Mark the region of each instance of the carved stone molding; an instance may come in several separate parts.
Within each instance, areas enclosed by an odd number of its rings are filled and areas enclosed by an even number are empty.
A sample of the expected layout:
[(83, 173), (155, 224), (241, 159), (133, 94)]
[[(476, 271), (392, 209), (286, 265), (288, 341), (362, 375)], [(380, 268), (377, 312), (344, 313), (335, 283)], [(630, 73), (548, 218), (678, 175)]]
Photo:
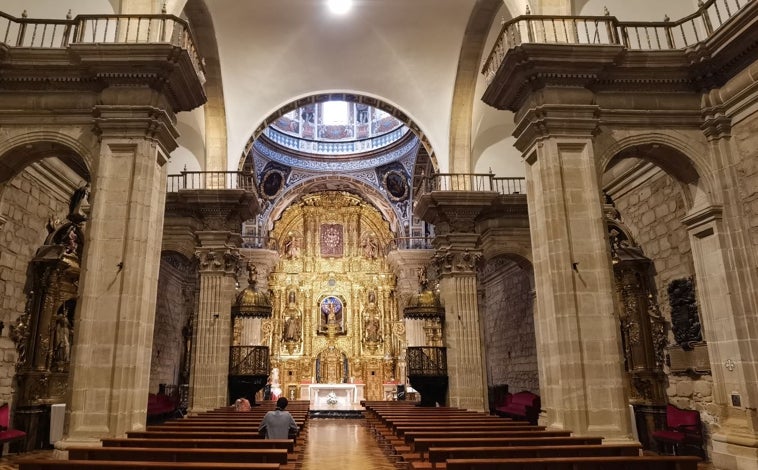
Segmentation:
[(221, 247), (217, 248), (198, 248), (195, 253), (199, 263), (199, 271), (202, 273), (214, 273), (232, 275), (236, 274), (238, 263), (240, 259), (240, 254), (238, 249), (233, 247)]
[(438, 253), (433, 260), (438, 269), (441, 276), (458, 273), (465, 273), (470, 274), (476, 272), (482, 259), (482, 254), (478, 251), (465, 250), (461, 251), (453, 251), (449, 251)]

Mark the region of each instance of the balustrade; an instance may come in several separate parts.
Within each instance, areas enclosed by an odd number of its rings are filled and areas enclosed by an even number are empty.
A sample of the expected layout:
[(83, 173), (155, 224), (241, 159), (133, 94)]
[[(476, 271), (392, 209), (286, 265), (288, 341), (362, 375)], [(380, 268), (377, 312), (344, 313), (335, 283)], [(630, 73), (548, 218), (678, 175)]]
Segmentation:
[(74, 18), (60, 19), (43, 19), (19, 18), (0, 12), (0, 37), (3, 43), (12, 47), (29, 48), (63, 49), (75, 44), (171, 44), (187, 51), (196, 72), (203, 83), (205, 76), (203, 62), (199, 55), (188, 22), (175, 16), (165, 14), (143, 15), (78, 15)]
[(176, 192), (180, 190), (232, 189), (243, 189), (249, 191), (255, 191), (255, 181), (252, 173), (233, 171), (182, 171), (180, 174), (168, 175), (167, 192)]
[(641, 22), (637, 21), (619, 21), (615, 16), (563, 16), (523, 15), (504, 23), (492, 51), (485, 62), (482, 71), (488, 82), (492, 80), (508, 51), (524, 43), (548, 44), (601, 45), (620, 45), (632, 50), (664, 50), (683, 49), (694, 45), (708, 38), (752, 0), (710, 0), (701, 4), (696, 12), (676, 21)]

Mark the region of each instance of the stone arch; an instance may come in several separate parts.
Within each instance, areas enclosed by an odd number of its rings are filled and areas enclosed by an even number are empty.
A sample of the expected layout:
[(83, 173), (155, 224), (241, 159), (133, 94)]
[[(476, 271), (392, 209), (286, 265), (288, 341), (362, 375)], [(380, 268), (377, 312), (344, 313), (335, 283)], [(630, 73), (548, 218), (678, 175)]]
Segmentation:
[(650, 132), (642, 132), (617, 139), (598, 139), (595, 151), (598, 158), (600, 178), (619, 161), (629, 158), (637, 158), (652, 163), (660, 168), (674, 179), (680, 187), (683, 196), (689, 210), (696, 208), (720, 203), (717, 191), (714, 191), (716, 183), (710, 164), (706, 158), (709, 153), (705, 145), (692, 145), (700, 139), (687, 139), (687, 136), (670, 133)]
[(41, 130), (39, 131), (25, 132), (5, 139), (0, 145), (0, 185), (3, 185), (25, 169), (29, 164), (51, 157), (57, 157), (73, 170), (80, 174), (84, 180), (91, 181), (91, 170), (96, 152), (95, 147), (94, 136), (90, 146), (77, 135), (66, 133)]
[(435, 171), (439, 167), (436, 160), (434, 150), (426, 134), (416, 122), (405, 112), (396, 106), (380, 98), (353, 92), (331, 92), (307, 95), (288, 102), (272, 112), (256, 127), (247, 143), (239, 161), (238, 168), (241, 172), (246, 159), (251, 150), (254, 143), (268, 126), (286, 113), (305, 105), (319, 103), (330, 100), (341, 100), (365, 104), (386, 112), (405, 124), (419, 139)]
[(287, 189), (285, 193), (278, 197), (272, 208), (268, 212), (266, 224), (269, 230), (273, 228), (274, 223), (291, 204), (304, 194), (326, 191), (345, 191), (357, 194), (371, 203), (382, 215), (389, 224), (391, 231), (396, 234), (400, 228), (398, 219), (396, 214), (384, 195), (375, 188), (368, 184), (359, 180), (342, 176), (324, 175), (303, 180)]

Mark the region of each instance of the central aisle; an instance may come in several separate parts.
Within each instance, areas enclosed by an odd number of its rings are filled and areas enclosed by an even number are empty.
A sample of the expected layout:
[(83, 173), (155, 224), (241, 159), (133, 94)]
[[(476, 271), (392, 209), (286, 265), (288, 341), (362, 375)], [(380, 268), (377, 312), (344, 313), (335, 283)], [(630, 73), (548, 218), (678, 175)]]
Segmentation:
[(321, 470), (332, 468), (371, 470), (396, 470), (395, 465), (390, 462), (378, 445), (375, 438), (371, 435), (365, 421), (361, 419), (311, 419), (308, 423), (308, 437), (305, 447), (302, 470)]

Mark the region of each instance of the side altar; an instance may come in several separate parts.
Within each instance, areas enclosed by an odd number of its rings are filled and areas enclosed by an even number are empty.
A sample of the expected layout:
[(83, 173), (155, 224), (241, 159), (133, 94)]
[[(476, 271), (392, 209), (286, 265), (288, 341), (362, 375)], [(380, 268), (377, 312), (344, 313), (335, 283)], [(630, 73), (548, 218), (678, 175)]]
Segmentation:
[(332, 409), (353, 409), (354, 405), (358, 405), (364, 398), (364, 384), (351, 384), (347, 383), (331, 384), (325, 384), (316, 383), (312, 384), (300, 384), (300, 400), (310, 400), (310, 405), (311, 409), (319, 409), (323, 410)]

